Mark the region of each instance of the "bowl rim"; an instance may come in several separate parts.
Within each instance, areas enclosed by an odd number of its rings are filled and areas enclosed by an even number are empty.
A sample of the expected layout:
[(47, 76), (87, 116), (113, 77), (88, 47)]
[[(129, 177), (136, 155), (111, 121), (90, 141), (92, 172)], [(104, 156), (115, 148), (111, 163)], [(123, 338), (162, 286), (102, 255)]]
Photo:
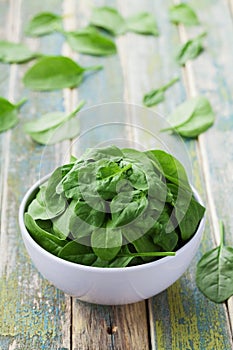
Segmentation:
[[(56, 262), (61, 263), (68, 266), (86, 271), (96, 272), (103, 273), (118, 273), (141, 270), (146, 269), (150, 267), (158, 266), (176, 258), (185, 250), (190, 246), (197, 236), (201, 236), (204, 230), (205, 223), (206, 219), (206, 212), (201, 220), (195, 233), (190, 240), (177, 250), (175, 256), (168, 256), (162, 257), (158, 260), (138, 265), (122, 267), (99, 267), (84, 265), (66, 260), (58, 257), (49, 252), (38, 244), (32, 237), (26, 227), (24, 221), (24, 217), (25, 209), (28, 203), (28, 201), (33, 192), (51, 176), (52, 172), (51, 172), (35, 182), (25, 193), (19, 207), (18, 219), (21, 235), (25, 237), (34, 248), (44, 255)], [(198, 202), (203, 206), (203, 202), (199, 194), (195, 188), (191, 185), (192, 190), (194, 195)]]

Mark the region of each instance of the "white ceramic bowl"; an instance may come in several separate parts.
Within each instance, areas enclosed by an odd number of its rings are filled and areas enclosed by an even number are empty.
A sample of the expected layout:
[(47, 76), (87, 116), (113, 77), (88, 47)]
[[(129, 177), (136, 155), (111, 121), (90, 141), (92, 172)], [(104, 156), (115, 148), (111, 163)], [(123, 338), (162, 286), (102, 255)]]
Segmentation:
[[(68, 294), (76, 297), (81, 300), (94, 303), (111, 305), (132, 303), (149, 298), (159, 293), (167, 288), (171, 285), (186, 271), (198, 249), (201, 241), (205, 219), (202, 219), (194, 236), (181, 248), (177, 251), (175, 256), (168, 256), (154, 262), (144, 264), (136, 266), (121, 268), (103, 268), (86, 266), (66, 261), (53, 255), (45, 250), (36, 243), (30, 235), (25, 226), (23, 217), (27, 205), (33, 197), (34, 193), (37, 189), (49, 176), (46, 176), (31, 187), (25, 195), (21, 203), (19, 211), (19, 225), (26, 248), (34, 264), (42, 275), (58, 288)], [(201, 200), (197, 192), (193, 189), (194, 195), (201, 204)]]

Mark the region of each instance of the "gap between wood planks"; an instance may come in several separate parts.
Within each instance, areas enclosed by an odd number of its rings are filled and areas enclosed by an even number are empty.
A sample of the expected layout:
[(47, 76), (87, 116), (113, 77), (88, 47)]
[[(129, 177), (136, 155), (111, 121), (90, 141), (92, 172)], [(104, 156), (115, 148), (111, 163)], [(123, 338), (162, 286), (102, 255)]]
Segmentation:
[[(1, 230), (0, 237), (1, 256), (0, 273), (0, 277), (6, 268), (7, 242), (7, 229), (6, 227), (7, 219), (6, 215), (7, 211), (8, 186), (7, 185), (9, 165), (10, 155), (10, 143), (12, 131), (8, 130), (2, 136), (2, 162), (1, 167), (2, 171), (0, 185), (0, 197), (1, 209), (0, 226)], [(9, 9), (9, 18), (8, 18), (6, 31), (8, 34), (7, 40), (15, 42), (19, 41), (20, 35), (20, 22), (21, 0), (10, 0)], [(9, 84), (7, 97), (10, 101), (10, 102), (14, 103), (15, 93), (15, 88), (17, 73), (18, 69), (17, 64), (12, 64), (9, 69)], [(19, 15), (15, 16), (16, 12)]]
[[(75, 12), (75, 0), (64, 0), (62, 11), (64, 16), (63, 19), (64, 31), (71, 31), (76, 29), (76, 23), (74, 14)], [(77, 105), (78, 98), (78, 94), (77, 89), (70, 89), (68, 88), (63, 90), (63, 94), (64, 106), (65, 112), (70, 113)], [(70, 323), (69, 327), (70, 335), (69, 340), (70, 346), (70, 350), (72, 350), (74, 345), (73, 342), (73, 297), (69, 297)], [(73, 52), (69, 46), (65, 41), (62, 48), (62, 55), (69, 57), (72, 59), (76, 58)], [(70, 157), (72, 152), (71, 149), (71, 141), (66, 141), (62, 143), (64, 148), (65, 153)], [(67, 148), (69, 148), (71, 152), (67, 152)]]
[[(213, 232), (213, 236), (215, 244), (219, 246), (220, 242), (219, 219), (218, 217), (215, 204), (211, 188), (209, 164), (205, 146), (204, 135), (199, 135), (197, 143), (197, 153), (200, 163), (202, 167), (202, 171), (205, 184), (206, 195), (210, 214), (211, 232)], [(191, 61), (188, 61), (182, 69), (182, 73), (187, 94), (190, 98), (198, 96), (198, 92), (195, 85), (195, 81)], [(231, 335), (231, 341), (233, 336), (233, 296), (225, 302), (225, 308), (227, 316), (229, 328)], [(179, 36), (182, 44), (186, 42), (189, 39), (184, 25), (180, 24), (179, 23), (178, 28)], [(228, 0), (231, 14), (233, 18), (233, 0)], [(178, 0), (173, 0), (174, 4), (178, 4), (181, 2)]]

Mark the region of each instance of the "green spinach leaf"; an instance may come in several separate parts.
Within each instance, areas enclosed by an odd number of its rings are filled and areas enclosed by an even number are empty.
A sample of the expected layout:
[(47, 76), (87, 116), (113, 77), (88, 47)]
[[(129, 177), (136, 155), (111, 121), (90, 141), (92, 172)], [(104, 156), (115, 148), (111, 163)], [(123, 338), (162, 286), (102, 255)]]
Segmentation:
[(49, 179), (47, 185), (44, 195), (44, 203), (46, 210), (46, 212), (49, 218), (54, 218), (58, 216), (63, 213), (66, 208), (67, 204), (67, 201), (63, 195), (64, 194), (59, 194), (56, 192), (56, 188), (59, 183), (60, 183), (62, 176), (62, 166), (56, 169), (52, 174)]
[[(204, 214), (204, 208), (195, 200), (184, 169), (180, 163), (172, 156), (161, 150), (153, 150), (146, 152), (142, 152), (132, 149), (120, 149), (115, 146), (111, 146), (101, 149), (88, 149), (83, 156), (77, 159), (73, 157), (70, 163), (56, 169), (45, 184), (43, 184), (27, 208), (27, 227), (29, 231), (33, 231), (32, 237), (47, 250), (66, 260), (87, 265), (103, 267), (122, 267), (136, 265), (155, 260), (164, 256), (175, 255), (175, 250), (179, 249), (185, 242), (193, 236)], [(36, 130), (43, 129), (43, 123), (30, 126)], [(54, 121), (53, 117), (48, 126), (53, 127)], [(61, 115), (59, 120), (61, 123), (66, 116)]]
[(233, 248), (229, 246), (225, 246), (223, 242), (224, 238), (224, 229), (222, 221), (220, 224), (220, 231), (221, 235), (220, 244), (218, 247), (211, 250), (203, 255), (203, 256), (197, 264), (196, 279), (197, 286), (204, 295), (211, 300), (217, 303), (223, 302), (233, 295)]
[(173, 130), (179, 134), (184, 137), (194, 138), (204, 132), (212, 126), (215, 120), (215, 116), (209, 101), (204, 96), (200, 96), (193, 98), (186, 101), (177, 107), (173, 113), (167, 118), (172, 127), (163, 130)]
[(70, 241), (61, 249), (58, 256), (63, 259), (79, 264), (91, 266), (95, 262), (97, 258), (93, 251), (91, 247), (81, 244), (75, 241)]
[(25, 225), (29, 231), (34, 240), (43, 248), (51, 253), (55, 255), (58, 255), (62, 248), (66, 245), (66, 241), (60, 239), (48, 232), (42, 229), (31, 216), (27, 213), (26, 212), (24, 217)]
[(173, 184), (168, 184), (168, 186), (171, 191), (173, 195), (174, 199), (173, 205), (175, 209), (175, 216), (180, 229), (181, 235), (182, 240), (186, 241), (191, 238), (191, 237), (196, 231), (201, 219), (204, 215), (205, 209), (192, 195), (192, 193), (181, 188)]
[(25, 44), (19, 43), (9, 42), (11, 41), (0, 40), (0, 61), (7, 63), (23, 63), (29, 61), (38, 57), (42, 55), (40, 54), (35, 52), (31, 52), (27, 47)]
[(190, 6), (190, 5), (183, 3), (179, 3), (181, 4), (174, 5), (169, 8), (169, 18), (172, 23), (177, 24), (181, 23), (187, 26), (200, 25), (199, 20), (196, 13), (195, 12)]
[(102, 69), (102, 66), (84, 68), (79, 65), (71, 59), (67, 57), (63, 56), (45, 56), (33, 65), (25, 74), (23, 78), (23, 81), (26, 87), (33, 90), (44, 91), (48, 91), (66, 88), (72, 88), (80, 85), (83, 80), (84, 76), (84, 72), (93, 70), (98, 70)]
[(207, 34), (208, 33), (204, 32), (194, 38), (189, 40), (179, 48), (178, 52), (176, 56), (176, 60), (179, 65), (183, 66), (189, 60), (191, 60), (199, 56), (202, 52), (204, 50), (203, 45), (203, 39)]
[(76, 114), (78, 113), (85, 103), (85, 101), (81, 101), (75, 110), (68, 114), (61, 112), (56, 112), (48, 113), (44, 115), (39, 119), (26, 123), (25, 122), (24, 128), (25, 132), (30, 135), (33, 140), (41, 144), (47, 145), (54, 144), (66, 139), (71, 139), (78, 135), (79, 131), (79, 120), (75, 119)]
[(95, 31), (87, 29), (85, 29), (75, 32), (69, 32), (65, 33), (66, 38), (69, 44), (73, 50), (80, 53), (98, 56), (105, 56), (115, 54), (117, 51), (116, 44), (109, 38)]
[(94, 8), (90, 21), (91, 26), (92, 25), (103, 29), (115, 36), (120, 35), (125, 33), (127, 29), (127, 25), (124, 19), (119, 12), (115, 9), (110, 7), (104, 6), (105, 7), (100, 7)]
[(0, 133), (5, 131), (13, 127), (17, 124), (19, 120), (18, 118), (17, 111), (26, 101), (26, 99), (23, 99), (16, 104), (13, 104), (6, 99), (2, 97), (0, 97)]
[(165, 94), (166, 90), (176, 83), (179, 79), (180, 78), (175, 78), (163, 86), (157, 89), (155, 89), (144, 95), (143, 102), (145, 106), (150, 107), (158, 104), (163, 101), (164, 101), (165, 97)]
[(157, 24), (155, 19), (153, 15), (144, 11), (130, 17), (126, 20), (127, 28), (127, 30), (133, 32), (141, 34), (158, 36), (159, 32)]
[(91, 240), (92, 248), (95, 253), (100, 259), (104, 260), (109, 261), (115, 258), (120, 250), (121, 249), (122, 241), (122, 234), (120, 229), (116, 228), (116, 229), (111, 227), (107, 223), (106, 228), (101, 228), (94, 230), (91, 236)]
[(34, 37), (41, 36), (51, 33), (55, 31), (63, 31), (62, 18), (62, 16), (53, 13), (47, 12), (43, 12), (37, 14), (30, 20), (25, 29), (25, 33), (26, 35)]

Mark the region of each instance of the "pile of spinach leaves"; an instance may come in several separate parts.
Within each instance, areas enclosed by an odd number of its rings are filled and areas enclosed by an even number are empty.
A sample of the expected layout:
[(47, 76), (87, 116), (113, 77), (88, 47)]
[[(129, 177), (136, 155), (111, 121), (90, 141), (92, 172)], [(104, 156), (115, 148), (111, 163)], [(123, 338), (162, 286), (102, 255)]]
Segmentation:
[(184, 169), (180, 162), (171, 155), (161, 150), (153, 150), (142, 152), (132, 149), (120, 149), (115, 146), (109, 146), (105, 148), (88, 149), (80, 159), (72, 158), (71, 162), (56, 169), (49, 178), (47, 182), (41, 185), (33, 200), (28, 205), (25, 215), (25, 224), (33, 239), (42, 247), (51, 253), (63, 259), (80, 264), (99, 267), (123, 267), (141, 264), (155, 260), (162, 256), (172, 255), (193, 236), (206, 210), (194, 197)]

